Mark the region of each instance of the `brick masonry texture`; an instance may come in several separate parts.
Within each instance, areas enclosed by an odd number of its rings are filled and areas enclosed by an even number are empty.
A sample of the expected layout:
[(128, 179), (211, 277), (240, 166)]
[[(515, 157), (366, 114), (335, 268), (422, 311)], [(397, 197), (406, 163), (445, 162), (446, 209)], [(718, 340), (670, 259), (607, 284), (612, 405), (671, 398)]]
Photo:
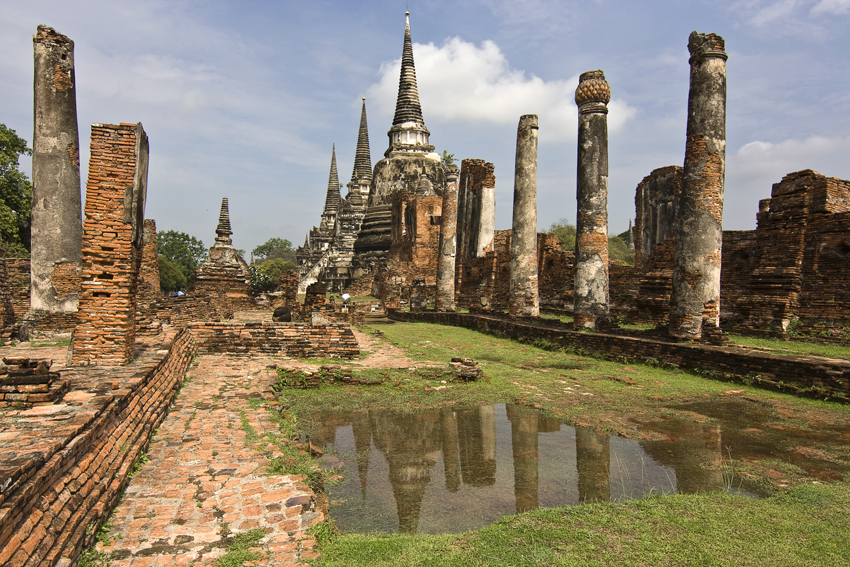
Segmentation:
[(653, 361), (684, 368), (709, 370), (723, 377), (735, 378), (758, 376), (754, 384), (791, 393), (822, 398), (829, 396), (844, 403), (850, 403), (850, 361), (814, 357), (777, 355), (742, 348), (696, 344), (680, 344), (636, 336), (576, 332), (556, 325), (549, 327), (525, 324), (508, 318), (471, 314), (425, 312), (411, 313), (391, 309), (387, 315), (393, 320), (425, 322), (464, 327), (481, 332), (528, 342), (542, 338), (556, 345), (573, 348), (586, 353), (597, 353), (610, 358)]
[(192, 335), (185, 330), (162, 335), (139, 353), (138, 361), (131, 366), (116, 368), (67, 368), (61, 371), (63, 379), (69, 380), (71, 387), (59, 403), (6, 412), (0, 439), (0, 481), (4, 487), (0, 495), (0, 565), (15, 567), (34, 565), (71, 565), (84, 547), (92, 542), (96, 526), (103, 521), (125, 487), (134, 463), (148, 442), (152, 432), (163, 419), (194, 353)]
[(147, 139), (140, 125), (114, 125), (92, 124), (90, 161), (86, 195), (83, 243), (83, 261), (82, 290), (79, 301), (78, 322), (74, 334), (71, 358), (72, 364), (115, 365), (127, 363), (132, 355), (135, 336), (135, 314), (138, 270), (141, 258), (141, 219), (137, 219), (139, 211), (132, 209), (140, 202), (143, 215), (145, 185), (147, 176)]
[(359, 346), (349, 326), (344, 324), (312, 325), (304, 323), (283, 323), (248, 322), (244, 323), (191, 323), (188, 327), (195, 338), (200, 353), (225, 353), (247, 355), (285, 356), (302, 358), (325, 357), (356, 358), (359, 354)]
[[(272, 386), (277, 382), (273, 359), (200, 355), (187, 374), (187, 381), (147, 450), (147, 461), (133, 480), (111, 518), (112, 532), (121, 536), (97, 547), (108, 555), (112, 567), (138, 567), (150, 565), (215, 565), (237, 533), (253, 529), (265, 529), (266, 535), (256, 547), (264, 554), (258, 565), (293, 565), (303, 558), (314, 557), (315, 540), (303, 530), (325, 519), (323, 497), (317, 497), (304, 482), (304, 476), (266, 474), (270, 459), (283, 457), (279, 447), (268, 441), (266, 436), (281, 433), (271, 413), (278, 411)], [(244, 422), (257, 434), (257, 442), (251, 443)]]

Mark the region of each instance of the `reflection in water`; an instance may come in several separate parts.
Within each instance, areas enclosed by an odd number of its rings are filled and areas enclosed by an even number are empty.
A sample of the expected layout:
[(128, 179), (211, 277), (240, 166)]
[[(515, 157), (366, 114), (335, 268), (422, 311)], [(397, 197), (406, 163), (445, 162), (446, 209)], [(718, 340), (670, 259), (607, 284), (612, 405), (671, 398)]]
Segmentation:
[(781, 458), (803, 468), (810, 474), (839, 478), (847, 472), (837, 463), (809, 460), (801, 453), (788, 448), (816, 436), (833, 434), (807, 431), (790, 440), (790, 430), (779, 431), (763, 425), (769, 418), (766, 408), (726, 404), (692, 404), (681, 409), (710, 418), (705, 420), (663, 418), (637, 424), (644, 430), (654, 431), (665, 440), (636, 442), (602, 434), (587, 428), (566, 426), (528, 407), (514, 404), (436, 410), (415, 414), (384, 411), (338, 412), (319, 416), (320, 424), (310, 432), (312, 443), (336, 450), (346, 466), (344, 482), (329, 488), (330, 512), (337, 526), (345, 532), (454, 533), (484, 527), (505, 515), (545, 507), (634, 498), (653, 492), (702, 492), (724, 488), (723, 459)]
[[(536, 410), (516, 404), (499, 404), (466, 408), (434, 410), (418, 414), (378, 411), (327, 414), (319, 417), (321, 423), (311, 435), (313, 442), (336, 450), (346, 465), (346, 479), (339, 485), (329, 487), (331, 514), (341, 531), (374, 531), (412, 533), (447, 533), (479, 528), (511, 513), (594, 500), (609, 500), (609, 437), (590, 430), (566, 426)], [(656, 471), (653, 477), (668, 478), (674, 474), (644, 453), (636, 443), (625, 441), (629, 448), (620, 451), (626, 455), (640, 452), (642, 469)], [(664, 491), (666, 487), (650, 486), (642, 490)]]
[(609, 453), (610, 435), (598, 433), (586, 427), (576, 427), (576, 434), (575, 438), (578, 475), (578, 486), (579, 498), (581, 502), (606, 501), (610, 500), (610, 487), (609, 483), (610, 461)]
[(538, 467), (538, 417), (540, 413), (534, 409), (518, 405), (512, 404), (507, 407), (507, 416), (511, 424), (511, 436), (513, 451), (514, 477), (514, 490), (517, 513), (535, 509), (539, 506), (538, 499), (539, 480)]

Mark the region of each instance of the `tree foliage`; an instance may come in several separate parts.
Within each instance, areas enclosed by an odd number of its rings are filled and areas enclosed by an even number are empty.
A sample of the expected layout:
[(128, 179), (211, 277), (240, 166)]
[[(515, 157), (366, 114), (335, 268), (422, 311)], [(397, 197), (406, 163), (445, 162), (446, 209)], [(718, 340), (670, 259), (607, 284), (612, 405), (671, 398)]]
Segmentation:
[(296, 267), (295, 263), (290, 261), (279, 258), (272, 258), (261, 263), (257, 267), (267, 275), (274, 282), (278, 282), (281, 274), (286, 271), (293, 269)]
[(552, 224), (547, 232), (554, 234), (560, 238), (562, 250), (573, 252), (575, 251), (576, 234), (576, 226), (568, 222), (567, 220), (563, 218)]
[[(160, 257), (164, 257), (176, 266), (185, 278), (186, 282), (183, 287), (191, 285), (195, 278), (195, 272), (200, 263), (206, 258), (207, 251), (202, 241), (185, 233), (176, 231), (165, 231), (157, 234), (157, 244)], [(161, 288), (165, 288), (161, 282)], [(162, 272), (160, 276), (162, 283)]]
[(260, 292), (269, 291), (275, 288), (277, 284), (275, 280), (274, 282), (259, 266), (254, 265), (249, 266), (251, 287), (254, 292)]
[(171, 292), (186, 288), (188, 283), (187, 279), (179, 267), (169, 259), (161, 255), (158, 258), (160, 274), (160, 286), (163, 291)]
[(448, 166), (454, 164), (455, 160), (455, 154), (449, 154), (447, 150), (444, 149), (443, 153), (440, 157), (443, 165)]
[(255, 259), (255, 263), (261, 263), (268, 260), (275, 259), (279, 259), (295, 263), (295, 252), (290, 240), (273, 237), (263, 244), (256, 247), (252, 252)]
[[(561, 242), (561, 246), (564, 251), (575, 252), (576, 246), (576, 238), (577, 230), (575, 226), (570, 223), (565, 219), (560, 220), (552, 224), (547, 232), (557, 235)], [(627, 265), (634, 265), (634, 250), (630, 250), (626, 241), (623, 240), (622, 235), (609, 235), (609, 261), (615, 261)], [(628, 237), (628, 230), (624, 234)]]
[(30, 227), (32, 200), (32, 185), (27, 176), (18, 170), (20, 156), (33, 154), (24, 139), (19, 137), (13, 130), (0, 123), (0, 235), (7, 255), (12, 256), (28, 257), (30, 248)]

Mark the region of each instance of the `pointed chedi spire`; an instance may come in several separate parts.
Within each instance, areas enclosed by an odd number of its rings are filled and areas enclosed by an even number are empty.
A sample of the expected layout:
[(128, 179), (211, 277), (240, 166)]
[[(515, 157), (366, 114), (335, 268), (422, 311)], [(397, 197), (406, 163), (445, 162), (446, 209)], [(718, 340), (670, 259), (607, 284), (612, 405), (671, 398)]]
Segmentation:
[(228, 198), (224, 197), (222, 200), (218, 225), (216, 229), (216, 241), (231, 244), (230, 236), (232, 233), (229, 216), (229, 211)]
[(398, 95), (393, 125), (401, 124), (407, 122), (417, 122), (424, 125), (417, 85), (412, 46), (409, 18), (409, 12), (405, 12), (406, 19), (405, 30)]
[(372, 170), (368, 132), (366, 111), (365, 96), (362, 100), (362, 108), (354, 165), (352, 176), (350, 184), (356, 184), (357, 181), (371, 181), (372, 175)]
[(409, 12), (406, 12), (405, 32), (397, 102), (392, 127), (388, 133), (390, 140), (390, 146), (384, 155), (388, 158), (392, 151), (418, 152), (428, 153), (433, 152), (434, 147), (429, 144), (430, 133), (425, 126), (418, 94), (409, 21)]
[(332, 157), (326, 199), (323, 213), (323, 217), (329, 215), (333, 215), (337, 212), (341, 200), (340, 193), (340, 185), (338, 177), (337, 167), (335, 155), (335, 143), (332, 147)]

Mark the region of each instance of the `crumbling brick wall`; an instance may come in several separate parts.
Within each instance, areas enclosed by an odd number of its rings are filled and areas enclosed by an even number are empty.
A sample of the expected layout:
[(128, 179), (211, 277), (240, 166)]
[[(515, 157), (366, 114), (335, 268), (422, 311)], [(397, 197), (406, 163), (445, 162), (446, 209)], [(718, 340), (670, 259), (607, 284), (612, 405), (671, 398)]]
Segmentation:
[(9, 284), (15, 315), (17, 320), (22, 320), (30, 308), (30, 292), (31, 288), (30, 279), (30, 260), (27, 258), (6, 258), (6, 264)]
[[(396, 297), (409, 298), (410, 288), (415, 280), (423, 279), (425, 288), (422, 292), (427, 294), (427, 303), (433, 304), (435, 296), (442, 206), (442, 197), (438, 196), (415, 195), (405, 192), (392, 194), (392, 243), (386, 257), (385, 271), (381, 277), (381, 298), (387, 306), (397, 303)], [(390, 289), (396, 285), (399, 289)]]
[(359, 355), (359, 346), (349, 325), (341, 324), (313, 325), (306, 323), (280, 323), (253, 322), (249, 323), (193, 323), (188, 326), (194, 337), (200, 353), (227, 353), (241, 355), (252, 355), (259, 354), (279, 356), (322, 358), (330, 357), (353, 358)]
[[(164, 336), (155, 359), (141, 367), (116, 369), (106, 381), (81, 369), (64, 369), (61, 376), (69, 382), (78, 402), (66, 405), (62, 411), (70, 414), (65, 427), (45, 427), (45, 422), (32, 418), (17, 420), (5, 417), (4, 425), (12, 435), (6, 442), (9, 453), (0, 456), (0, 468), (3, 472), (4, 485), (0, 497), (0, 565), (73, 565), (85, 546), (93, 543), (96, 531), (91, 529), (104, 521), (126, 487), (134, 464), (147, 445), (153, 432), (165, 416), (194, 353), (194, 346), (190, 332), (182, 331)], [(111, 388), (110, 395), (101, 395), (104, 387)]]
[(539, 304), (541, 309), (572, 310), (574, 298), (575, 264), (575, 253), (563, 251), (560, 240), (556, 235), (548, 233), (538, 233), (538, 247)]
[(123, 365), (132, 358), (135, 339), (135, 319), (139, 264), (141, 260), (142, 226), (147, 175), (147, 138), (140, 124), (92, 124), (91, 149), (86, 195), (83, 247), (82, 290), (79, 301), (78, 321), (72, 346), (71, 363), (79, 365)]
[(457, 303), (459, 308), (465, 308), (471, 311), (484, 311), (491, 310), (502, 311), (508, 308), (510, 277), (510, 230), (498, 230), (494, 232), (492, 249), (486, 252), (483, 257), (465, 257), (461, 269), (456, 285)]

